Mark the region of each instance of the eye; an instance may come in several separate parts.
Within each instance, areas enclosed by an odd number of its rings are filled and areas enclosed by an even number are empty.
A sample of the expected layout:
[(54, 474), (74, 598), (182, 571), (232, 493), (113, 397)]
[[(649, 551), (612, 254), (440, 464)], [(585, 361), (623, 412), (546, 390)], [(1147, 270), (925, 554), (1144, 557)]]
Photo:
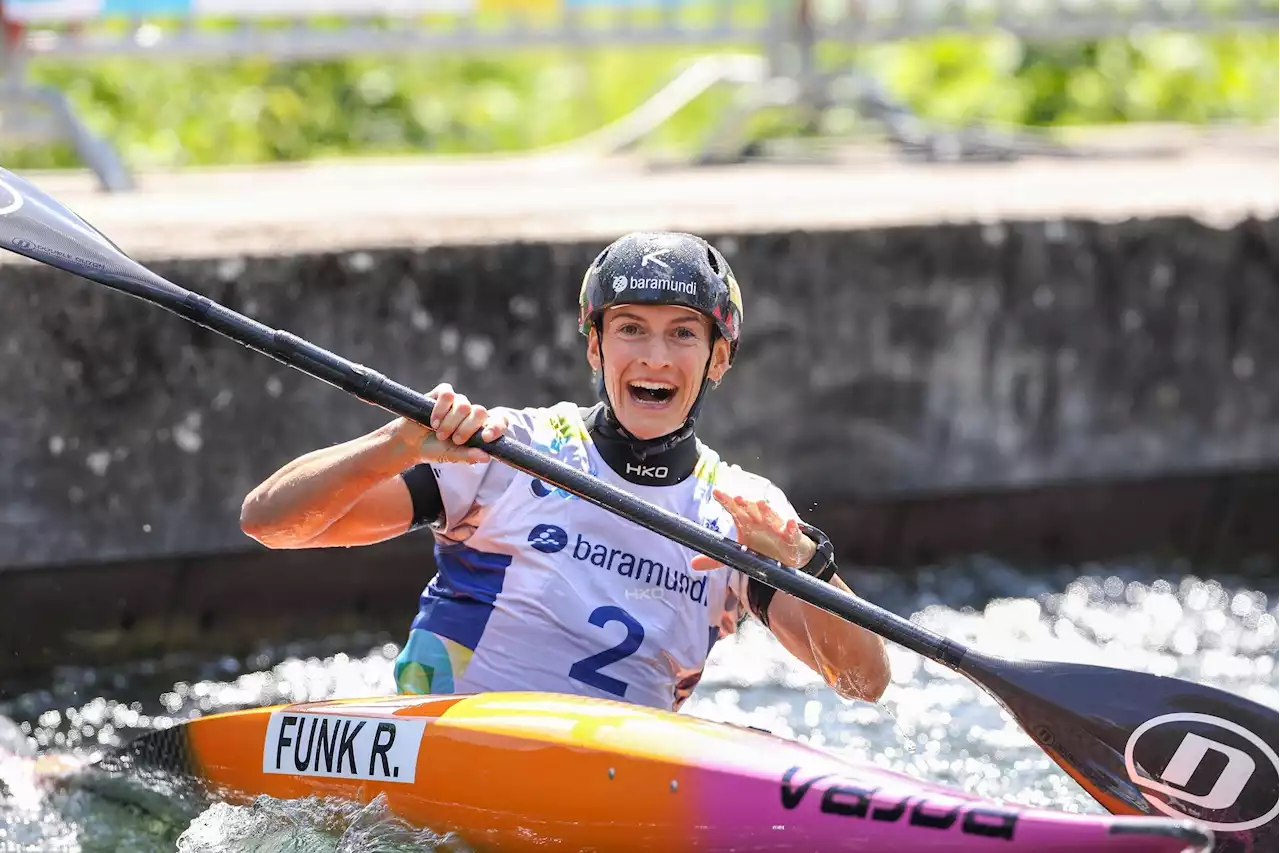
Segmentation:
[(642, 330), (639, 325), (633, 322), (627, 322), (616, 327), (619, 334), (626, 335), (631, 335), (640, 334)]
[(685, 340), (691, 340), (699, 338), (696, 331), (688, 327), (683, 326), (675, 328), (675, 335), (679, 338)]

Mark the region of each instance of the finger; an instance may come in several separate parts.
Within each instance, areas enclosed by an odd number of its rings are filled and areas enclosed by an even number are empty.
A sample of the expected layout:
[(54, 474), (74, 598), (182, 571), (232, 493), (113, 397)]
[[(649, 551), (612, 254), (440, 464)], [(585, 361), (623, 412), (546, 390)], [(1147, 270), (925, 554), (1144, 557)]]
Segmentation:
[(763, 521), (758, 503), (754, 501), (750, 501), (740, 496), (737, 500), (742, 509), (743, 515), (748, 521), (755, 525), (762, 525)]
[(465, 444), (484, 424), (488, 418), (488, 413), (484, 406), (478, 405), (472, 407), (471, 411), (461, 422), (451, 437), (456, 444)]
[(765, 499), (760, 499), (752, 502), (752, 508), (757, 517), (764, 523), (771, 527), (781, 527), (781, 518), (774, 510), (770, 503)]
[(472, 410), (472, 405), (465, 396), (457, 395), (453, 405), (441, 421), (437, 430), (437, 437), (442, 441), (447, 440), (464, 420), (469, 416)]
[(763, 520), (769, 521), (776, 520), (781, 524), (782, 520), (781, 516), (770, 502), (766, 499), (758, 499), (754, 504)]
[(740, 537), (747, 531), (757, 528), (761, 524), (758, 514), (753, 514), (750, 502), (741, 496), (730, 496), (725, 508), (730, 512), (735, 524), (739, 529)]
[(706, 571), (721, 567), (723, 564), (710, 557), (703, 555), (695, 555), (690, 564), (693, 569), (699, 571)]
[(510, 425), (509, 419), (506, 414), (496, 415), (491, 413), (482, 433), (482, 439), (487, 442), (495, 441), (504, 434)]
[(733, 516), (736, 522), (738, 519), (738, 508), (733, 496), (719, 489), (713, 489), (713, 496), (722, 507)]
[(789, 542), (794, 543), (794, 539), (791, 538), (790, 518), (784, 518), (772, 504), (766, 500), (760, 500), (758, 505), (762, 521), (770, 530), (782, 536)]
[(432, 393), (436, 395), (431, 418), (431, 428), (436, 431), (454, 404), (455, 395), (450, 386), (443, 384), (434, 389)]

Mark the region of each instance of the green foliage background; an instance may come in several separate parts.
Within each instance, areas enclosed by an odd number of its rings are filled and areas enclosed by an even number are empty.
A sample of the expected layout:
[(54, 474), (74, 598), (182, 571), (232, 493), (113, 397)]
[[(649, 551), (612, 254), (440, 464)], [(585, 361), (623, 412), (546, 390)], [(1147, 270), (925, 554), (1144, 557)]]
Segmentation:
[[(295, 160), (356, 153), (519, 151), (566, 142), (622, 116), (642, 102), (697, 53), (689, 49), (639, 48), (587, 51), (522, 51), (504, 55), (420, 56), (278, 63), (266, 60), (196, 61), (113, 59), (86, 64), (33, 63), (28, 72), (32, 81), (61, 88), (93, 130), (115, 142), (131, 168)], [(827, 52), (824, 62), (855, 62), (923, 116), (959, 123), (985, 120), (1038, 127), (1144, 121), (1206, 122), (1228, 120), (1255, 122), (1275, 119), (1279, 97), (1276, 31), (1246, 30), (1209, 35), (1158, 33), (1129, 38), (1028, 44), (1009, 36), (950, 36)], [(697, 142), (728, 103), (728, 90), (714, 90), (691, 105), (665, 127), (655, 141), (666, 149), (686, 150)], [(2, 154), (10, 168), (42, 168), (81, 165), (67, 145), (10, 146)], [(779, 125), (776, 117), (763, 119), (758, 130)]]

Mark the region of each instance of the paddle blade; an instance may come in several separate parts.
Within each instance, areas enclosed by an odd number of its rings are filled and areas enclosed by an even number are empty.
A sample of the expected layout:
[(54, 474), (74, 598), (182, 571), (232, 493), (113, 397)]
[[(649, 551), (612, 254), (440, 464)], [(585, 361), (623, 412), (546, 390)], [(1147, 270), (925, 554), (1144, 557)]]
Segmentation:
[(164, 302), (184, 298), (187, 292), (161, 278), (130, 258), (108, 238), (68, 208), (13, 172), (0, 167), (0, 246), (14, 253), (140, 297)]
[(995, 697), (1052, 758), (1112, 814), (1189, 817), (1214, 830), (1216, 853), (1260, 853), (1277, 850), (1280, 807), (1280, 758), (1276, 757), (1280, 715), (1276, 710), (1222, 690), (1184, 680), (1090, 665), (1044, 662), (1015, 662), (972, 654), (961, 664), (961, 670)]

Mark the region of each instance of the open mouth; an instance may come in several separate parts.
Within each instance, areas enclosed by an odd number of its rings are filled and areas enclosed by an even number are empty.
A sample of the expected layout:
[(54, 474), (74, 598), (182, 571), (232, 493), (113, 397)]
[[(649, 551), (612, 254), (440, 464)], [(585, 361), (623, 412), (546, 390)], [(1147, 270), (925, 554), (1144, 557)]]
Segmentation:
[(628, 392), (633, 401), (642, 404), (664, 404), (673, 399), (676, 392), (676, 387), (666, 383), (646, 381), (634, 381), (627, 384)]

